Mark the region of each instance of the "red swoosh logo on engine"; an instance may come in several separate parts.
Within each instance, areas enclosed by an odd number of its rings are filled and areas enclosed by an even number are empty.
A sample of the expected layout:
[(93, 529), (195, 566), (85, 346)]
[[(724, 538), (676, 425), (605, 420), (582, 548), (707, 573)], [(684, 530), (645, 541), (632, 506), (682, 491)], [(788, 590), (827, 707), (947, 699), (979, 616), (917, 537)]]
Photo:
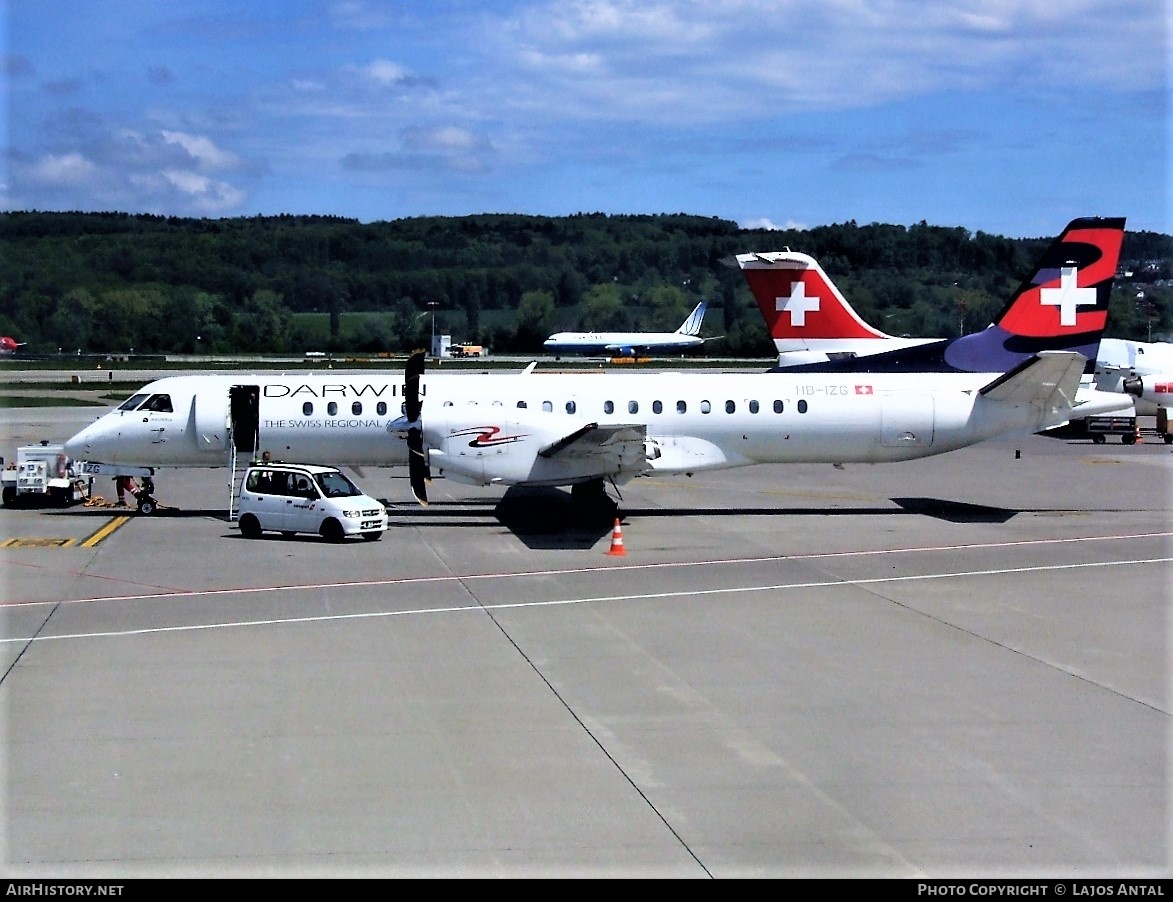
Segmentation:
[(471, 435), (475, 437), (469, 443), (469, 447), (487, 447), (516, 442), (526, 437), (525, 435), (509, 436), (500, 436), (501, 428), (497, 426), (482, 426), (468, 428), (451, 433), (452, 437)]

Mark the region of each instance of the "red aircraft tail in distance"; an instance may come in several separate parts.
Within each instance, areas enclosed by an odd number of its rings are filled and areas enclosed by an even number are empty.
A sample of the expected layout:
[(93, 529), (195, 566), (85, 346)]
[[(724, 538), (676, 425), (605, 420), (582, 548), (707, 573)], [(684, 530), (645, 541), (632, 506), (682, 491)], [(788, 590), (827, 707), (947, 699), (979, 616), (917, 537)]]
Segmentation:
[(934, 339), (900, 338), (887, 334), (867, 323), (859, 316), (815, 259), (809, 255), (787, 249), (783, 251), (739, 254), (735, 258), (757, 303), (771, 337), (779, 354), (779, 365), (793, 365), (846, 359), (928, 343)]
[(0, 337), (0, 355), (10, 355), (15, 353), (18, 348), (26, 344), (25, 342), (18, 342), (13, 338), (9, 336)]

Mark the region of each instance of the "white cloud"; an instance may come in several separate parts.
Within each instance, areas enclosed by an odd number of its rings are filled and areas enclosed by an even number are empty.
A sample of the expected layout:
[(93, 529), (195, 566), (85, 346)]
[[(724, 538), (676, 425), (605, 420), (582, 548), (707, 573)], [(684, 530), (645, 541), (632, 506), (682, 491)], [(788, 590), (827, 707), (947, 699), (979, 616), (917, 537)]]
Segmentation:
[(198, 163), (201, 168), (214, 170), (232, 168), (238, 166), (241, 161), (236, 155), (218, 148), (208, 137), (197, 136), (179, 132), (163, 130), (161, 134), (165, 142), (181, 147)]
[(804, 231), (808, 229), (808, 225), (789, 220), (783, 225), (779, 225), (775, 223), (770, 219), (765, 217), (742, 220), (738, 222), (739, 228), (750, 230), (757, 230), (757, 229), (774, 231), (785, 230), (795, 230)]
[(69, 153), (61, 155), (49, 155), (38, 160), (30, 171), (30, 176), (42, 184), (55, 187), (83, 185), (94, 176), (97, 167), (79, 153)]
[(168, 183), (190, 199), (197, 211), (206, 214), (222, 213), (237, 208), (244, 200), (245, 194), (226, 182), (214, 180), (200, 174), (181, 170), (165, 170), (160, 174)]

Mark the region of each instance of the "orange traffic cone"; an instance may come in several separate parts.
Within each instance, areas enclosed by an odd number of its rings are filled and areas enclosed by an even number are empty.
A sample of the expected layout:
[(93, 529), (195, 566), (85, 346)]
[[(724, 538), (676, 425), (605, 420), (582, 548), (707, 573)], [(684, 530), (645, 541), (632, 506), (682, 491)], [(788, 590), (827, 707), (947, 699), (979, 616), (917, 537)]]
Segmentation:
[(610, 548), (607, 554), (613, 556), (622, 556), (626, 555), (622, 533), (620, 518), (615, 518)]

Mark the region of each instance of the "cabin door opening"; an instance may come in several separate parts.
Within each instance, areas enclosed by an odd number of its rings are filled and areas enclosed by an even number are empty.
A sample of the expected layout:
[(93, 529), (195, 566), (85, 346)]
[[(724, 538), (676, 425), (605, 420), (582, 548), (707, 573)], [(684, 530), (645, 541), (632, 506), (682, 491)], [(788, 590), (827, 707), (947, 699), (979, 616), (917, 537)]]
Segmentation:
[(231, 427), (235, 451), (255, 455), (258, 448), (259, 422), (259, 385), (237, 385), (230, 388), (230, 405)]

